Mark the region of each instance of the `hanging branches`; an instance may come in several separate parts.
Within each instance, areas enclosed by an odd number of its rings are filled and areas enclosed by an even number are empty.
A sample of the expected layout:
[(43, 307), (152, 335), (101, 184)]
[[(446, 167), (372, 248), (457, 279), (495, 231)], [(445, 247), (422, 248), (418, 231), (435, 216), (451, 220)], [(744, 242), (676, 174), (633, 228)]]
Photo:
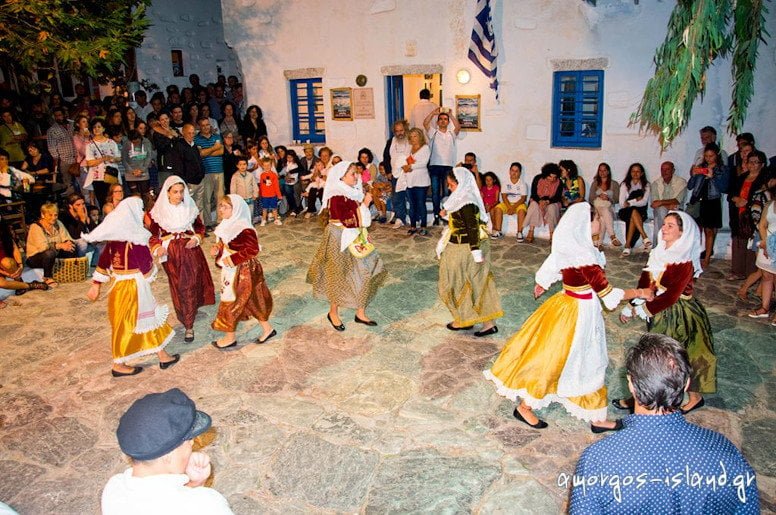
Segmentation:
[(638, 123), (639, 128), (658, 135), (661, 146), (665, 148), (686, 128), (695, 100), (703, 97), (706, 87), (706, 73), (715, 60), (733, 50), (733, 73), (734, 77), (733, 94), (729, 117), (729, 130), (736, 132), (742, 126), (753, 91), (753, 81), (758, 45), (762, 39), (765, 10), (762, 0), (737, 0), (734, 7), (734, 0), (677, 0), (677, 4), (670, 17), (664, 42), (655, 53), (655, 74), (647, 83), (643, 97), (637, 111), (631, 115), (631, 124)]

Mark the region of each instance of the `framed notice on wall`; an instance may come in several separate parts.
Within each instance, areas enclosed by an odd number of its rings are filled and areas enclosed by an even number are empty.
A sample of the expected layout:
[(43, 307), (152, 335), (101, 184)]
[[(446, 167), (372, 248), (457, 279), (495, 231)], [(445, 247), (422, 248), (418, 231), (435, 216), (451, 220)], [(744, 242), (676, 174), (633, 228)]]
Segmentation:
[(179, 77), (180, 76), (184, 76), (184, 72), (182, 52), (181, 50), (171, 50), (171, 59), (173, 72), (173, 76)]
[(333, 88), (330, 90), (331, 94), (332, 120), (349, 121), (353, 120), (352, 88)]
[(356, 119), (375, 119), (375, 113), (373, 88), (360, 88), (353, 90), (353, 117)]
[(479, 95), (456, 95), (455, 100), (456, 117), (460, 125), (461, 131), (481, 131), (481, 119), (480, 114), (481, 96)]

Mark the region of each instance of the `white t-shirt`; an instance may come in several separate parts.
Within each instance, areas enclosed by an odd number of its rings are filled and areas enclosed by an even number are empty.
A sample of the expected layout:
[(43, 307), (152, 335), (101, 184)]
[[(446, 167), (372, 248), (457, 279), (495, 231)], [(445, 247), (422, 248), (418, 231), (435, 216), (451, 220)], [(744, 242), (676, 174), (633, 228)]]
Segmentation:
[(185, 474), (167, 474), (144, 477), (132, 477), (132, 468), (128, 468), (124, 473), (115, 475), (107, 483), (102, 493), (101, 506), (103, 515), (168, 515), (177, 513), (191, 515), (199, 514), (206, 515), (233, 514), (226, 499), (216, 490), (206, 487), (188, 487), (184, 485), (190, 480)]
[(528, 188), (526, 183), (520, 178), (517, 183), (512, 183), (510, 179), (504, 182), (501, 193), (506, 195), (510, 203), (517, 203), (522, 197), (524, 201), (528, 194)]
[(456, 134), (449, 128), (444, 132), (434, 129), (429, 131), (428, 145), (431, 149), (431, 155), (429, 165), (436, 166), (446, 166), (453, 167), (456, 161)]

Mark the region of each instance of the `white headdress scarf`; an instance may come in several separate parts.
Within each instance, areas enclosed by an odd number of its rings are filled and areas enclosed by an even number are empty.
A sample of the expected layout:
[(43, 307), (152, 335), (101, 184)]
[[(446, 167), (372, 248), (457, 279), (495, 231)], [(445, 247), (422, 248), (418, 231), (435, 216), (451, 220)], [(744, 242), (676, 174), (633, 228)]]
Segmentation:
[[(172, 233), (179, 233), (193, 230), (192, 224), (197, 218), (199, 211), (194, 200), (191, 196), (184, 180), (176, 175), (172, 175), (166, 179), (162, 187), (157, 200), (150, 212), (151, 217), (166, 231)], [(175, 184), (181, 184), (184, 186), (183, 193), (183, 199), (181, 203), (177, 205), (171, 204), (168, 197), (168, 192)]]
[(342, 161), (330, 169), (325, 184), (321, 206), (321, 210), (328, 207), (328, 200), (335, 196), (344, 196), (359, 203), (363, 201), (364, 195), (360, 177), (355, 186), (350, 186), (341, 180), (352, 163), (349, 161)]
[(252, 219), (251, 210), (241, 196), (234, 194), (230, 194), (226, 196), (231, 200), (232, 209), (232, 213), (230, 217), (221, 221), (214, 231), (218, 239), (227, 244), (244, 230), (249, 229), (255, 230), (252, 223)]
[(694, 270), (694, 277), (698, 277), (702, 272), (700, 261), (700, 256), (703, 249), (703, 243), (700, 231), (696, 223), (690, 215), (681, 211), (670, 211), (669, 214), (677, 214), (682, 219), (682, 234), (668, 249), (663, 238), (662, 231), (658, 231), (657, 244), (650, 253), (647, 265), (644, 269), (656, 276), (663, 272), (668, 264), (692, 262)]
[(82, 234), (82, 238), (89, 242), (123, 241), (139, 245), (147, 245), (152, 234), (143, 227), (143, 201), (138, 197), (130, 197), (121, 201), (94, 230), (87, 234)]
[(490, 219), (485, 207), (479, 190), (472, 172), (463, 167), (457, 167), (453, 169), (457, 184), (456, 188), (443, 203), (444, 209), (448, 212), (456, 212), (466, 205), (470, 204), (475, 206), (479, 209), (480, 219), (486, 224)]
[(605, 255), (593, 246), (590, 211), (592, 206), (586, 202), (579, 202), (569, 207), (561, 218), (553, 234), (550, 258), (554, 260), (556, 270), (592, 265), (606, 266)]

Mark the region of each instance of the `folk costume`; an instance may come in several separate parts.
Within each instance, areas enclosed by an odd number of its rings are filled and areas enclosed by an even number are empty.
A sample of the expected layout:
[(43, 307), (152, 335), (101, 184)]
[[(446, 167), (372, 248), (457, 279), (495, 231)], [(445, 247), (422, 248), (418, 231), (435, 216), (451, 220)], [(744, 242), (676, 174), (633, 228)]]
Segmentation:
[[(258, 258), (260, 250), (257, 233), (253, 226), (251, 210), (246, 203), (239, 195), (228, 194), (232, 207), (232, 215), (220, 223), (214, 230), (217, 240), (218, 252), (216, 256), (216, 264), (221, 270), (220, 301), (216, 317), (211, 326), (215, 330), (225, 332), (234, 332), (239, 322), (253, 317), (260, 321), (267, 321), (272, 311), (273, 300), (265, 279), (262, 266)], [(227, 256), (231, 258), (232, 267), (223, 261)]]
[[(180, 177), (174, 175), (167, 178), (162, 187), (157, 201), (149, 213), (151, 237), (150, 242), (152, 254), (158, 256), (161, 248), (166, 249), (167, 253), (159, 259), (167, 275), (173, 303), (177, 318), (187, 330), (192, 330), (198, 307), (215, 304), (214, 286), (208, 264), (200, 246), (205, 234), (205, 227), (201, 219), (195, 202), (188, 191), (188, 187)], [(170, 204), (167, 192), (176, 184), (183, 184), (183, 201), (177, 205)], [(187, 243), (191, 240), (197, 241), (197, 246), (193, 248), (186, 248)]]
[(464, 167), (457, 167), (454, 172), (458, 185), (442, 206), (448, 214), (448, 225), (437, 245), (437, 255), (440, 259), (438, 290), (440, 298), (453, 316), (453, 325), (460, 328), (490, 321), (502, 317), (503, 313), (490, 264), (490, 244), (486, 227), (489, 217), (472, 173)]
[(551, 252), (535, 275), (535, 282), (546, 290), (556, 281), (562, 280), (563, 290), (549, 298), (526, 321), (518, 332), (510, 338), (491, 369), (484, 371), (484, 376), (496, 384), (498, 393), (514, 401), (520, 398), (533, 409), (544, 408), (554, 401), (560, 403), (571, 415), (586, 421), (605, 420), (607, 415), (607, 391), (604, 381), (608, 362), (605, 331), (600, 301), (609, 309), (614, 309), (624, 296), (623, 290), (610, 286), (604, 272), (605, 256), (593, 246), (590, 219), (590, 205), (584, 201), (571, 206), (560, 220), (553, 239)]
[(346, 161), (342, 161), (330, 169), (325, 183), (321, 210), (328, 208), (330, 219), (324, 230), (323, 239), (318, 248), (309, 267), (306, 279), (313, 287), (313, 294), (317, 297), (326, 299), (340, 307), (357, 309), (364, 308), (370, 303), (386, 276), (382, 260), (369, 239), (366, 228), (371, 224), (371, 215), (368, 208), (362, 205), (364, 194), (359, 180), (353, 188), (341, 180), (352, 163)]
[(93, 275), (93, 282), (104, 283), (113, 278), (113, 284), (108, 295), (108, 315), (112, 328), (112, 353), (114, 363), (125, 363), (139, 357), (157, 353), (167, 345), (174, 335), (172, 327), (167, 323), (168, 309), (166, 305), (158, 305), (152, 293), (150, 283), (154, 281), (157, 273), (148, 244), (151, 234), (143, 226), (143, 204), (141, 198), (133, 197), (123, 200), (92, 232), (81, 236), (89, 243), (107, 242), (100, 255), (97, 267)]
[(704, 248), (699, 229), (692, 216), (682, 211), (669, 211), (681, 217), (683, 227), (681, 235), (668, 249), (663, 240), (662, 231), (658, 231), (658, 243), (650, 253), (647, 265), (639, 279), (639, 287), (646, 288), (653, 285), (657, 288), (654, 300), (647, 302), (635, 300), (623, 309), (623, 315), (630, 317), (635, 314), (647, 322), (647, 331), (669, 336), (681, 343), (687, 350), (692, 368), (690, 391), (702, 393), (714, 393), (716, 389), (716, 361), (713, 336), (707, 312), (703, 306), (693, 295), (694, 279), (702, 273), (700, 255)]

